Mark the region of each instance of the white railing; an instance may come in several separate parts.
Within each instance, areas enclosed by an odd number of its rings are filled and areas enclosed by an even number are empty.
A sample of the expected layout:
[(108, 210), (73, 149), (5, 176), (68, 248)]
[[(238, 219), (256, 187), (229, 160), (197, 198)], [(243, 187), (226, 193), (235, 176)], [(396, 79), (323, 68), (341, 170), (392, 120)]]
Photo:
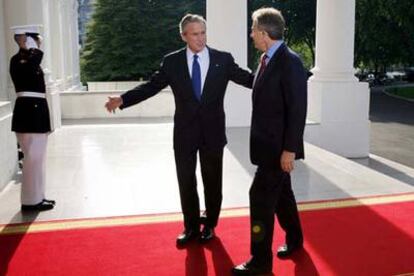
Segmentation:
[(142, 82), (136, 81), (120, 81), (118, 82), (87, 82), (87, 90), (90, 91), (124, 91), (129, 90), (135, 87)]
[[(145, 103), (136, 105), (115, 113), (116, 114), (110, 114), (105, 110), (104, 105), (110, 95), (119, 95), (126, 91), (127, 89), (120, 91), (112, 90), (90, 91), (77, 91), (61, 92), (60, 95), (62, 119), (79, 119), (112, 118), (155, 117), (172, 117), (174, 113), (175, 105), (172, 93), (169, 87), (163, 90), (153, 97), (146, 100)], [(136, 85), (130, 84), (133, 88)]]

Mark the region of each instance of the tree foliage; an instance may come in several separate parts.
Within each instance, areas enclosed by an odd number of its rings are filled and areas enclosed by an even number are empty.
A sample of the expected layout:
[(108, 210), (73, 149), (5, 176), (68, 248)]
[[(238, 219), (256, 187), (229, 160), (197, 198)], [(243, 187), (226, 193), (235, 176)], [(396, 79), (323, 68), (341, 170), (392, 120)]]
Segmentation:
[(385, 71), (387, 67), (395, 65), (401, 65), (405, 66), (414, 64), (414, 6), (411, 0), (356, 0), (356, 24), (355, 47), (355, 66), (362, 67), (376, 72)]
[(178, 26), (179, 21), (184, 14), (191, 13), (205, 14), (205, 1), (195, 0), (177, 0), (173, 1), (165, 0), (97, 0), (93, 16), (87, 31), (87, 39), (85, 47), (81, 54), (82, 81), (106, 81), (135, 80), (148, 77), (158, 66), (163, 56), (169, 52), (178, 49), (184, 45), (180, 37)]
[[(81, 56), (82, 79), (90, 81), (115, 80), (134, 80), (147, 77), (158, 67), (163, 55), (184, 46), (179, 34), (178, 25), (180, 19), (184, 14), (189, 12), (205, 15), (206, 0), (97, 0), (92, 22), (88, 27), (86, 44)], [(355, 66), (377, 71), (383, 71), (388, 67), (394, 65), (414, 65), (414, 6), (411, 0), (356, 0), (355, 55)], [(249, 10), (248, 15), (249, 29), (251, 25), (250, 15), (253, 11), (263, 6), (274, 7), (282, 11), (287, 23), (287, 30), (285, 36), (287, 43), (299, 53), (309, 69), (313, 66), (315, 55), (316, 0), (248, 0)], [(259, 54), (249, 39), (249, 68), (256, 68)]]

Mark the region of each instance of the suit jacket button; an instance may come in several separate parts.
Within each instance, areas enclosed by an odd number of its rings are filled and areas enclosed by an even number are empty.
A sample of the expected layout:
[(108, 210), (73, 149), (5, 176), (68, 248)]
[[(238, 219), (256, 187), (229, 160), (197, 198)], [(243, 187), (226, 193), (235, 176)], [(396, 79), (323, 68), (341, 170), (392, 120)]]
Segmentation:
[(36, 104), (34, 106), (36, 109), (38, 105)]

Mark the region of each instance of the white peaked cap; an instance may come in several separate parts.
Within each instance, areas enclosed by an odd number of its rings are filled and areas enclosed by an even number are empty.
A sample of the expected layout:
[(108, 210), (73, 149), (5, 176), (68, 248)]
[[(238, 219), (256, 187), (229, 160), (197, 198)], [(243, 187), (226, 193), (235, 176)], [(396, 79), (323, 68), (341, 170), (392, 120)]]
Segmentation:
[(21, 26), (15, 26), (11, 27), (11, 30), (17, 35), (29, 33), (36, 34), (40, 34), (40, 31), (42, 27), (42, 25), (23, 25)]

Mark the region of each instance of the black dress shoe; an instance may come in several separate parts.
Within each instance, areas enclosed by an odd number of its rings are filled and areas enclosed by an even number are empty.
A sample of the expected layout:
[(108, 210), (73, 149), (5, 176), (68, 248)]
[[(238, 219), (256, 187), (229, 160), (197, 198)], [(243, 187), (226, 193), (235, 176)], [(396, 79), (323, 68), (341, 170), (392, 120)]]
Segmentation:
[(49, 203), (44, 201), (41, 202), (41, 203), (34, 205), (22, 205), (21, 208), (22, 211), (44, 211), (49, 210), (54, 208), (54, 204)]
[(187, 244), (190, 241), (195, 239), (199, 236), (200, 232), (195, 230), (184, 230), (184, 232), (179, 235), (176, 240), (176, 245), (179, 246), (183, 246)]
[(214, 228), (206, 226), (205, 225), (201, 233), (200, 240), (199, 238), (200, 243), (205, 243), (213, 239), (215, 236)]
[(285, 244), (281, 246), (280, 246), (277, 251), (277, 256), (280, 258), (285, 258), (290, 256), (291, 255), (296, 251), (302, 248), (303, 246), (302, 244), (292, 245)]
[(237, 266), (233, 267), (232, 272), (233, 275), (267, 275), (272, 273), (272, 265), (260, 265), (256, 264), (251, 260), (249, 261), (241, 264)]
[(54, 200), (47, 199), (43, 199), (43, 202), (50, 203), (48, 204), (56, 205), (56, 201)]

